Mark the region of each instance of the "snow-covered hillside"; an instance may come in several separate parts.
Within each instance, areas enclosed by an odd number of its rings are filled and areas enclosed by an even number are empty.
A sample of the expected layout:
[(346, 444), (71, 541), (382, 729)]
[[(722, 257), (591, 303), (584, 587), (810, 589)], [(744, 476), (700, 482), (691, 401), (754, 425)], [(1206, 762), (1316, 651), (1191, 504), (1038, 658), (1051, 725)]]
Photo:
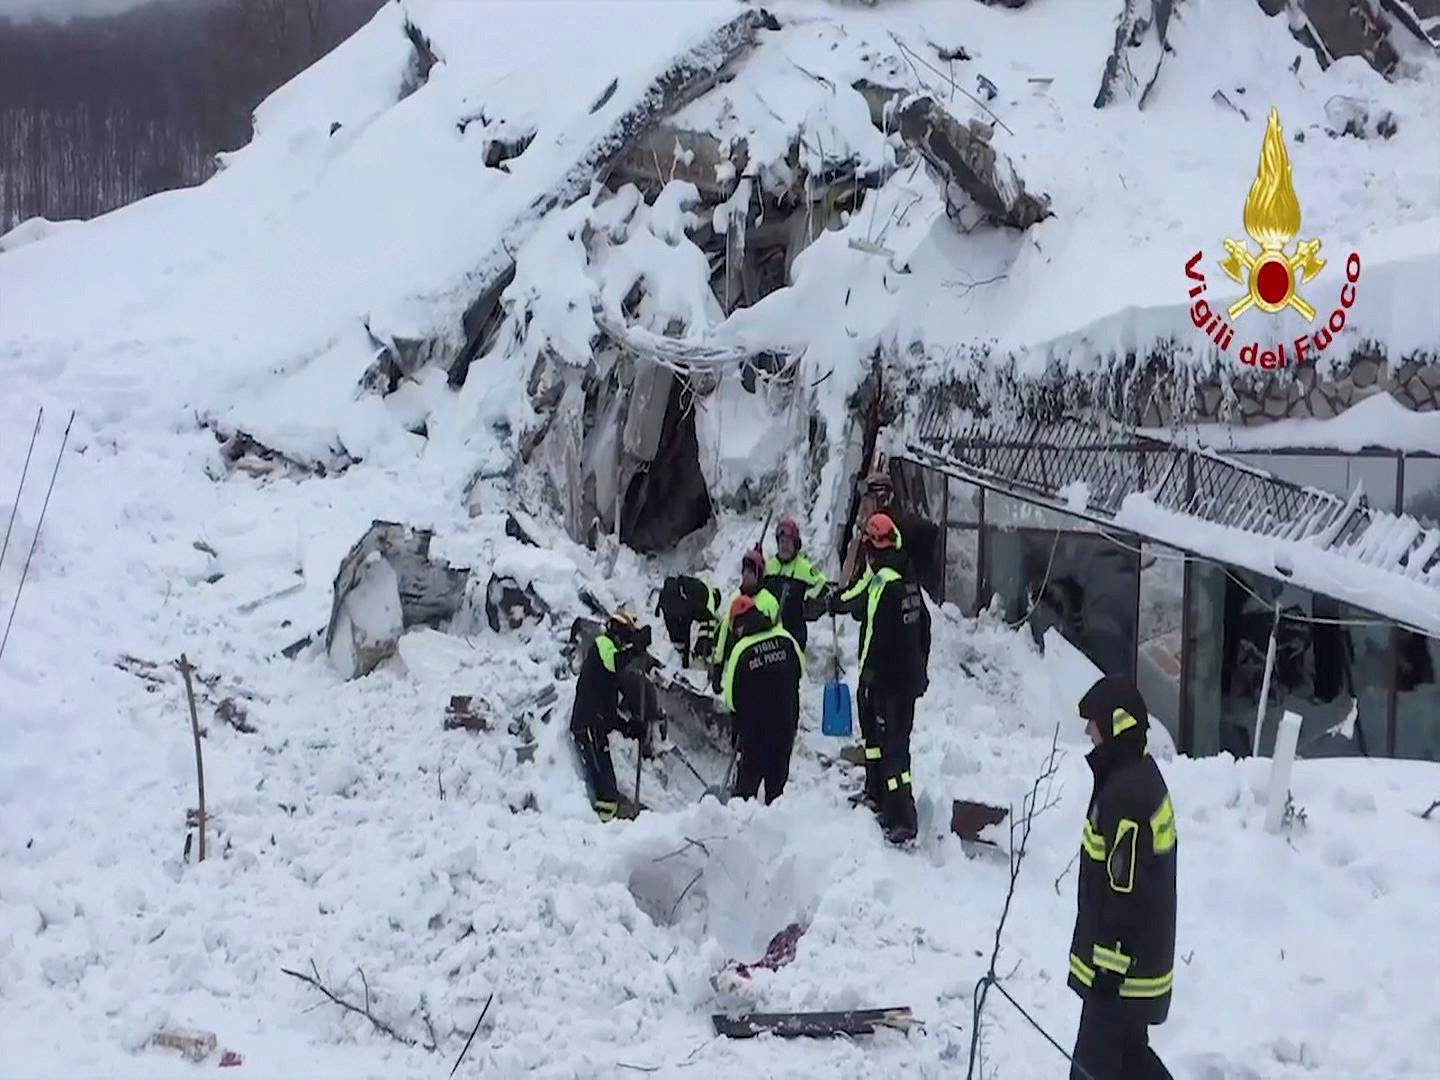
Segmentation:
[[(856, 784), (816, 717), (829, 629), (817, 629), (792, 786), (773, 808), (697, 801), (700, 786), (669, 761), (644, 767), (640, 820), (596, 824), (564, 738), (572, 690), (560, 652), (582, 588), (645, 613), (665, 571), (702, 566), (724, 584), (770, 509), (800, 512), (823, 569), (852, 479), (837, 436), (813, 483), (794, 449), (815, 414), (839, 434), (871, 354), (922, 344), (925, 364), (963, 363), (973, 350), (1097, 365), (1112, 349), (1185, 329), (1184, 261), (1236, 234), (1269, 104), (1284, 116), (1305, 224), (1332, 260), (1315, 288), (1333, 294), (1352, 246), (1366, 259), (1354, 331), (1403, 352), (1440, 349), (1432, 287), (1440, 260), (1440, 150), (1428, 121), (1440, 110), (1436, 60), (1415, 50), (1392, 83), (1353, 57), (1321, 71), (1284, 22), (1241, 0), (1178, 3), (1169, 54), (1148, 107), (1091, 108), (1119, 6), (1109, 0), (1040, 0), (1019, 11), (956, 0), (779, 1), (744, 62), (726, 67), (722, 44), (752, 9), (724, 0), (404, 1), (260, 107), (254, 138), (204, 187), (160, 195), (83, 225), (29, 231), (0, 251), (0, 521), (7, 521), (38, 407), (47, 411), (0, 574), (0, 618), (8, 618), (70, 410), (77, 412), (0, 671), (0, 1075), (180, 1076), (195, 1067), (145, 1043), (160, 1028), (208, 1028), (258, 1076), (437, 1075), (451, 1066), (490, 993), (496, 996), (459, 1076), (775, 1076), (951, 1076), (964, 1073), (974, 981), (983, 974), (1008, 875), (1003, 858), (967, 850), (947, 830), (951, 798), (1017, 805), (1061, 726), (1059, 802), (1037, 819), (1000, 962), (1009, 990), (1067, 1045), (1079, 1010), (1064, 981), (1079, 831), (1090, 784), (1074, 704), (1091, 672), (1058, 649), (1041, 659), (1025, 635), (938, 611), (931, 689), (917, 716), (914, 768), (924, 827), (917, 852), (894, 852), (845, 797)], [(1309, 822), (1278, 837), (1260, 831), (1265, 762), (1166, 760), (1178, 815), (1181, 901), (1175, 1011), (1155, 1038), (1178, 1077), (1424, 1078), (1440, 1074), (1440, 821), (1414, 816), (1440, 794), (1436, 765), (1377, 761), (1300, 762), (1291, 787)], [(740, 348), (802, 354), (797, 379), (814, 397), (750, 395), (728, 370), (697, 416), (698, 458), (720, 506), (741, 487), (766, 495), (658, 559), (571, 543), (546, 495), (547, 464), (518, 462), (540, 421), (531, 384), (597, 363), (599, 323), (721, 358)], [(592, 185), (595, 164), (676, 67), (708, 84), (678, 116), (745, 152), (745, 182), (782, 185), (845, 160), (869, 194), (794, 258), (788, 285), (727, 316), (696, 236), (717, 220), (688, 183), (660, 176), (658, 198)], [(316, 643), (287, 660), (280, 650), (326, 624), (337, 563), (375, 518), (434, 528), (435, 553), (479, 578), (448, 631), (415, 630), (373, 675), (342, 682)], [(928, 91), (965, 120), (981, 74), (996, 87), (994, 145), (1056, 215), (1022, 231), (948, 218), (946, 193), (925, 168), (902, 168), (855, 82)], [(743, 1001), (762, 1009), (910, 1005), (924, 1028), (852, 1042), (715, 1041), (708, 1015)], [(1002, 1002), (991, 1000), (985, 1043), (986, 1076), (1060, 1076), (1060, 1057)], [(169, 663), (183, 652), (212, 683), (201, 694), (211, 858), (181, 859), (195, 776), (183, 687)], [(523, 576), (553, 608), (553, 624), (498, 634), (473, 617), (491, 570)], [(793, 963), (744, 983), (721, 973), (794, 920), (809, 924)], [(467, 343), (466, 313), (514, 262), (495, 325), (458, 389), (447, 378)], [(1326, 105), (1340, 94), (1394, 115), (1394, 138), (1331, 138)], [(531, 760), (505, 725), (526, 696), (555, 682), (560, 695)], [(280, 972), (317, 970), (417, 1045), (407, 1048)], [(503, 718), (488, 735), (440, 728), (451, 694), (482, 696)], [(258, 439), (272, 476), (226, 468), (215, 433)], [(546, 524), (546, 547), (529, 549), (505, 532), (505, 514), (522, 502)], [(226, 696), (245, 702), (251, 733), (213, 716)], [(1211, 98), (1243, 102), (1249, 123)]]

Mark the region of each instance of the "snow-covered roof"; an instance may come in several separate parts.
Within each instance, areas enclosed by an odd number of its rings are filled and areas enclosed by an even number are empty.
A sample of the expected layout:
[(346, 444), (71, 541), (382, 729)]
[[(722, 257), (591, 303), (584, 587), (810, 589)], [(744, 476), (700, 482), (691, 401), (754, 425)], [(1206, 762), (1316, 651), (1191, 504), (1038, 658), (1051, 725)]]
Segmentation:
[[(1440, 266), (1440, 164), (1429, 118), (1440, 112), (1436, 60), (1415, 55), (1392, 84), (1354, 57), (1321, 70), (1281, 17), (1267, 18), (1257, 5), (1208, 0), (1178, 7), (1169, 27), (1170, 54), (1142, 112), (1132, 102), (1094, 109), (1096, 88), (1115, 33), (1111, 0), (1008, 7), (905, 0), (869, 7), (810, 0), (782, 0), (771, 6), (781, 29), (758, 31), (756, 46), (674, 119), (748, 146), (748, 173), (781, 170), (793, 142), (813, 164), (845, 157), (884, 184), (841, 229), (823, 235), (795, 261), (791, 286), (727, 317), (717, 310), (685, 333), (720, 344), (804, 350), (817, 377), (840, 366), (836, 389), (851, 388), (876, 345), (922, 343), (927, 355), (961, 366), (981, 352), (1034, 371), (1058, 359), (1082, 370), (1161, 338), (1194, 343), (1194, 358), (1211, 360), (1186, 313), (1184, 262), (1202, 248), (1213, 280), (1222, 238), (1243, 235), (1241, 213), (1269, 106), (1280, 108), (1307, 236), (1320, 237), (1329, 264), (1309, 287), (1322, 309), (1340, 286), (1347, 251), (1359, 251), (1365, 269), (1343, 340), (1376, 339), (1393, 355), (1440, 351), (1440, 314), (1431, 294)], [(161, 195), (0, 256), (0, 356), (60, 368), (79, 355), (91, 366), (171, 376), (119, 410), (187, 404), (302, 453), (336, 441), (376, 443), (374, 405), (352, 391), (382, 339), (435, 337), (458, 349), (461, 317), (499, 258), (524, 260), (540, 201), (647, 91), (666, 65), (748, 9), (723, 0), (678, 3), (581, 0), (536, 4), (411, 0), (386, 6), (354, 39), (272, 96), (256, 113), (256, 138), (203, 187)], [(1032, 192), (1048, 194), (1054, 216), (1023, 232), (984, 226), (964, 234), (945, 215), (945, 195), (924, 167), (894, 170), (894, 140), (868, 122), (857, 81), (931, 94), (963, 121), (994, 122), (993, 143)], [(1393, 138), (1330, 137), (1326, 108), (1340, 95), (1394, 115)], [(528, 334), (573, 336), (580, 293), (526, 311)], [(564, 237), (528, 252), (545, 263), (530, 278), (564, 282)], [(407, 19), (441, 60), (413, 94), (415, 56)], [(528, 150), (492, 169), (484, 161), (491, 145), (535, 134)], [(982, 109), (973, 103), (983, 79), (997, 91)], [(1211, 101), (1217, 90), (1247, 115)]]

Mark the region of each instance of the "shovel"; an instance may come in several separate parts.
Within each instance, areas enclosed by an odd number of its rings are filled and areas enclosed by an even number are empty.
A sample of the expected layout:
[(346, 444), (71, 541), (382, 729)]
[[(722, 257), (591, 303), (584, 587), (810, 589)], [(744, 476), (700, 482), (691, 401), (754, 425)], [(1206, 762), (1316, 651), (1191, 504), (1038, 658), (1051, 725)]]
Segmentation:
[(852, 733), (852, 705), (849, 687), (842, 679), (836, 622), (832, 611), (832, 639), (834, 643), (833, 679), (824, 685), (822, 708), (822, 735), (838, 737), (849, 737)]
[(713, 796), (723, 805), (728, 802), (730, 773), (733, 768), (736, 753), (732, 752), (730, 764), (727, 768), (725, 780), (723, 784), (719, 786), (710, 785), (678, 747), (673, 745), (665, 752), (675, 754), (682, 763), (705, 788), (701, 796), (702, 801), (707, 794)]

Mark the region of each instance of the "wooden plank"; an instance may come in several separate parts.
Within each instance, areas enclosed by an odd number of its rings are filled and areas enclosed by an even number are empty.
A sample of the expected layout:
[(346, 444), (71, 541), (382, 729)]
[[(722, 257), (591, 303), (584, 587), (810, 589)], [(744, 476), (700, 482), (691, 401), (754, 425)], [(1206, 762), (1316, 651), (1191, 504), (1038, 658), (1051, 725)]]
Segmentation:
[(825, 1012), (750, 1013), (732, 1017), (724, 1014), (713, 1014), (712, 1021), (717, 1035), (732, 1038), (749, 1038), (767, 1032), (780, 1037), (824, 1037), (871, 1034), (878, 1026), (905, 1030), (915, 1022), (909, 1007), (886, 1008)]

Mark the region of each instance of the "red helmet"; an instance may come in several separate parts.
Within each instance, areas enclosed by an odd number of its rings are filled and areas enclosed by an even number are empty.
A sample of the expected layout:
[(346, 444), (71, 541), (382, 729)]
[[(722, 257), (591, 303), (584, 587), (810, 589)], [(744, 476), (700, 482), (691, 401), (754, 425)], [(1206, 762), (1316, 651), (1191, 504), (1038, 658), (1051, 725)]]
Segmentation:
[(875, 549), (890, 549), (895, 547), (897, 531), (894, 523), (890, 516), (884, 513), (875, 513), (869, 517), (864, 528), (864, 539), (867, 545)]
[(748, 569), (757, 577), (763, 576), (765, 569), (765, 562), (764, 557), (760, 550), (751, 548), (742, 555), (741, 573)]
[(777, 540), (788, 537), (794, 540), (799, 547), (800, 537), (799, 526), (793, 517), (787, 516), (779, 520), (776, 533)]
[(729, 620), (732, 624), (749, 611), (755, 610), (756, 604), (752, 597), (743, 594), (738, 596), (732, 601), (729, 612)]

